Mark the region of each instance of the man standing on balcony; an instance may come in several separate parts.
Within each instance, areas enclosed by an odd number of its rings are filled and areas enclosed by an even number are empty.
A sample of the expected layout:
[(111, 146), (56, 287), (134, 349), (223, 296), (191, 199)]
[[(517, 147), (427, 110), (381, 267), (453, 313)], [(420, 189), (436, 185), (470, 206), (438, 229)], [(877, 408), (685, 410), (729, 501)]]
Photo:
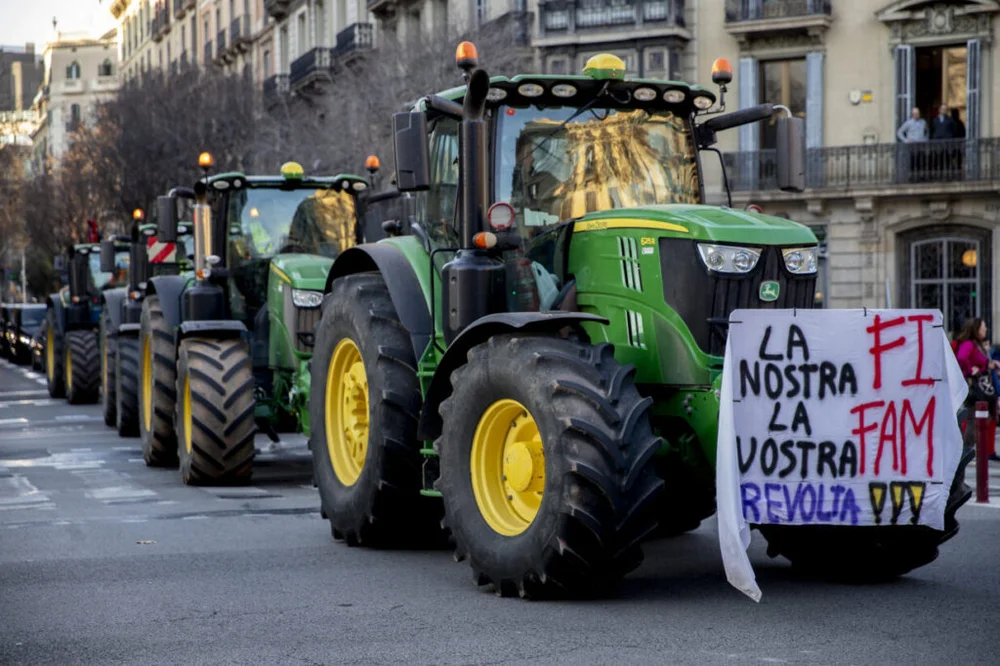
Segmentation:
[[(957, 128), (949, 113), (948, 105), (940, 105), (938, 114), (931, 123), (931, 140), (936, 141), (951, 141), (957, 137)], [(937, 177), (947, 178), (952, 175), (953, 163), (953, 157), (952, 152), (949, 148), (950, 144), (946, 144), (934, 147), (934, 161), (932, 170)]]
[[(911, 112), (911, 118), (903, 123), (897, 132), (897, 139), (903, 144), (922, 144), (927, 142), (929, 133), (926, 121), (922, 119), (919, 108), (914, 107)], [(908, 180), (912, 182), (919, 179), (924, 166), (923, 145), (909, 145), (903, 149), (905, 154), (909, 154), (909, 160), (910, 176)]]

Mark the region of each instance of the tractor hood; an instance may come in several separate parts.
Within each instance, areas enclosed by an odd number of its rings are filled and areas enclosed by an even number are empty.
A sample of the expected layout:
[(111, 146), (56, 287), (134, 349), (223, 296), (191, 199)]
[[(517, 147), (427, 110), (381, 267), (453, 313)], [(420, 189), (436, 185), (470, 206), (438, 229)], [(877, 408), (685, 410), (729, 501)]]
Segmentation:
[(724, 207), (682, 204), (666, 204), (605, 211), (586, 215), (576, 221), (574, 231), (579, 232), (618, 228), (647, 229), (653, 231), (672, 232), (679, 236), (701, 241), (757, 245), (815, 245), (819, 242), (809, 227), (786, 219), (747, 211), (740, 211)]
[(274, 257), (271, 261), (271, 269), (290, 284), (292, 288), (317, 291), (323, 291), (325, 287), (327, 276), (334, 260), (330, 258), (318, 255), (306, 254), (288, 254)]

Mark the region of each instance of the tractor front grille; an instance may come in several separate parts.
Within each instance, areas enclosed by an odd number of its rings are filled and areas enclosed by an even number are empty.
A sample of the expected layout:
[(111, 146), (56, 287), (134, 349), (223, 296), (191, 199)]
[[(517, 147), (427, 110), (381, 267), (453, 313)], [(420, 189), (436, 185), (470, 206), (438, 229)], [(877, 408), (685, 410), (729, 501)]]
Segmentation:
[[(660, 238), (659, 243), (665, 300), (684, 320), (696, 342), (704, 352), (720, 356), (724, 354), (728, 330), (728, 319), (733, 310), (742, 308), (765, 309), (812, 308), (815, 304), (816, 274), (803, 276), (791, 274), (785, 267), (780, 247), (764, 247), (757, 265), (750, 273), (730, 276), (709, 271), (699, 257), (695, 241), (682, 239)], [(759, 296), (761, 284), (766, 281), (778, 282), (779, 292), (777, 300), (770, 302), (762, 301)]]
[(295, 342), (295, 349), (300, 352), (312, 353), (314, 344), (315, 329), (319, 322), (322, 313), (321, 308), (300, 308), (296, 307), (295, 328), (294, 336)]

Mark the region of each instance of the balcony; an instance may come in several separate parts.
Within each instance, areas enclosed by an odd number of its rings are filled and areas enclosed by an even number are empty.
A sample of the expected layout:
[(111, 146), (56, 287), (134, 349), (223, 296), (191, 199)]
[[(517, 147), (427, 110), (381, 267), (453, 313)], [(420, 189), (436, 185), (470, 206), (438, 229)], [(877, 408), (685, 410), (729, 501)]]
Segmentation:
[(226, 30), (222, 30), (218, 31), (216, 41), (216, 58), (224, 63), (230, 60), (227, 49)]
[(742, 41), (757, 37), (764, 37), (782, 34), (815, 34), (825, 32), (832, 22), (832, 0), (727, 0), (725, 18), (727, 31)]
[[(1000, 138), (944, 140), (909, 144), (880, 144), (814, 148), (807, 151), (806, 176), (808, 196), (829, 196), (841, 193), (876, 195), (883, 192), (939, 190), (958, 191), (994, 190), (1000, 186)], [(726, 153), (725, 158), (732, 192), (755, 192), (755, 198), (768, 199), (796, 198), (804, 195), (777, 193), (777, 167), (774, 151)]]
[[(173, 0), (173, 12), (176, 19), (182, 19), (188, 8), (189, 0)], [(190, 0), (190, 3), (193, 7), (196, 3), (196, 0)]]
[(161, 41), (164, 36), (169, 33), (170, 25), (170, 15), (165, 6), (161, 6), (157, 11), (154, 19), (153, 20), (153, 36), (155, 41)]
[(272, 104), (278, 100), (279, 98), (288, 94), (290, 90), (289, 74), (279, 74), (266, 78), (263, 83), (263, 95), (266, 103)]
[(389, 9), (393, 4), (393, 0), (366, 0), (366, 9), (370, 12), (377, 13), (381, 13), (385, 10)]
[(329, 79), (332, 64), (331, 49), (323, 47), (315, 47), (293, 61), (290, 66), (289, 83), (292, 88), (300, 88), (310, 84), (319, 79)]
[(230, 49), (242, 53), (249, 51), (252, 41), (251, 41), (250, 18), (248, 14), (233, 20), (230, 25), (230, 32), (229, 36), (230, 44)]
[(676, 33), (685, 29), (684, 0), (547, 0), (539, 3), (541, 39), (551, 41), (553, 37), (558, 41), (576, 40), (580, 37), (610, 32), (633, 33), (637, 30), (655, 31), (659, 35), (664, 35), (664, 31), (673, 28)]
[(280, 20), (288, 16), (291, 0), (264, 0), (264, 8), (266, 13), (277, 20)]
[(340, 31), (336, 37), (336, 44), (332, 50), (332, 58), (340, 58), (358, 51), (371, 49), (373, 45), (373, 26), (369, 23), (355, 23)]

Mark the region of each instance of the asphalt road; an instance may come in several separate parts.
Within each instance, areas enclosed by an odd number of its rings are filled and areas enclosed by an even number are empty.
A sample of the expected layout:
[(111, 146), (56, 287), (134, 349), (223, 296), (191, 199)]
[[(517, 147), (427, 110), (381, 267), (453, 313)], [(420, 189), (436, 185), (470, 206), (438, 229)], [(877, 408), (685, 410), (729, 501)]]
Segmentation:
[(349, 548), (332, 540), (311, 484), (310, 460), (301, 438), (287, 440), (280, 451), (262, 455), (251, 488), (205, 489), (183, 487), (176, 471), (145, 468), (137, 439), (121, 439), (103, 424), (98, 406), (73, 407), (49, 399), (38, 376), (0, 361), (0, 664), (382, 664), (692, 664), (771, 663), (846, 664), (997, 664), (1000, 656), (1000, 506), (967, 506), (959, 513), (962, 529), (936, 562), (893, 583), (870, 586), (839, 585), (797, 577), (783, 560), (768, 559), (758, 537), (750, 550), (764, 598), (756, 605), (726, 584), (712, 519), (691, 535), (649, 544), (645, 564), (625, 581), (617, 598), (603, 601), (547, 603), (498, 598), (473, 586), (468, 565), (455, 563), (448, 552), (375, 551)]

